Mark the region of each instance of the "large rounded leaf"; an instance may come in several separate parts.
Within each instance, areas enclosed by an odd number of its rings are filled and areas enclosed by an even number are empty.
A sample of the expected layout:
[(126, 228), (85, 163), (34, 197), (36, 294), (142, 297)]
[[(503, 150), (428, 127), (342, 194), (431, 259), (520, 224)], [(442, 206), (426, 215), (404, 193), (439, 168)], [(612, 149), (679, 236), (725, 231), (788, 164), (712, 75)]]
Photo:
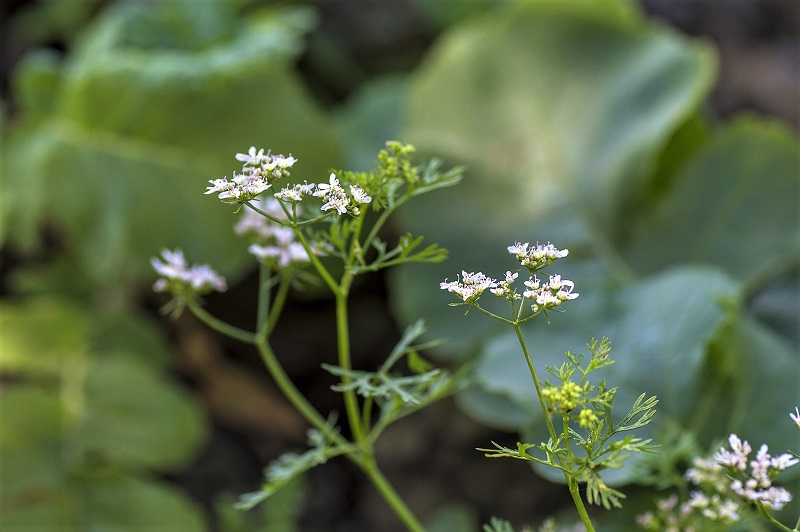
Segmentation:
[(88, 275), (109, 284), (149, 271), (148, 258), (164, 247), (183, 247), (191, 261), (209, 262), (229, 274), (247, 261), (245, 246), (232, 235), (233, 208), (204, 193), (208, 180), (224, 176), (241, 165), (232, 156), (254, 145), (297, 156), (296, 174), (313, 179), (340, 163), (336, 136), (329, 121), (309, 97), (290, 65), (308, 18), (306, 12), (288, 11), (246, 18), (235, 17), (225, 2), (162, 2), (142, 8), (134, 6), (112, 8), (87, 35), (61, 71), (60, 83), (52, 83), (53, 111), (44, 117), (40, 114), (25, 115), (9, 139), (5, 189), (16, 192), (5, 199), (7, 235), (29, 245), (35, 227), (44, 220), (53, 222), (79, 257)]
[(752, 117), (741, 117), (726, 127), (685, 165), (675, 178), (674, 185), (642, 223), (628, 254), (634, 267), (642, 271), (653, 271), (685, 261), (704, 262), (718, 266), (734, 276), (745, 279), (800, 253), (800, 209), (797, 202), (800, 197), (800, 146), (797, 135), (781, 124)]
[(88, 371), (85, 384), (85, 410), (77, 435), (82, 447), (89, 452), (97, 452), (117, 462), (137, 467), (142, 465), (155, 468), (173, 468), (182, 466), (195, 455), (205, 436), (204, 420), (198, 406), (186, 393), (162, 380), (143, 364), (121, 357), (110, 357), (96, 363)]
[(654, 165), (676, 127), (685, 122), (709, 89), (715, 66), (710, 49), (683, 39), (663, 28), (629, 17), (616, 17), (557, 6), (536, 4), (506, 13), (486, 15), (451, 31), (439, 44), (411, 84), (408, 138), (423, 152), (442, 156), (449, 161), (469, 165), (463, 184), (412, 202), (404, 213), (408, 227), (452, 251), (448, 264), (403, 269), (396, 278), (398, 308), (407, 319), (423, 315), (430, 321), (432, 334), (455, 336), (467, 343), (486, 331), (460, 327), (438, 310), (445, 299), (434, 295), (436, 282), (463, 269), (502, 272), (507, 268), (503, 248), (517, 240), (552, 241), (561, 247), (580, 248), (583, 256), (600, 256), (614, 273), (624, 274), (614, 262), (617, 251), (613, 249), (618, 230), (652, 184)]

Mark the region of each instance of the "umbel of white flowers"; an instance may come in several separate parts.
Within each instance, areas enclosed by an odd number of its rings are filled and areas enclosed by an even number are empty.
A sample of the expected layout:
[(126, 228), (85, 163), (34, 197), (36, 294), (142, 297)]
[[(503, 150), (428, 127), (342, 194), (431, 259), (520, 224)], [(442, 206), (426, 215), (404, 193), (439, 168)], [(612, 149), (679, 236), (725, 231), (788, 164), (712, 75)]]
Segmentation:
[(566, 257), (569, 253), (567, 249), (559, 250), (549, 243), (532, 247), (527, 243), (517, 243), (507, 248), (509, 253), (515, 256), (522, 266), (529, 270), (531, 274), (523, 283), (526, 288), (521, 295), (511, 288), (519, 274), (511, 271), (506, 272), (504, 280), (500, 281), (487, 276), (481, 272), (462, 272), (458, 280), (449, 282), (446, 280), (440, 283), (440, 288), (457, 295), (465, 302), (470, 304), (475, 303), (486, 290), (500, 298), (508, 300), (518, 300), (524, 298), (532, 301), (532, 309), (535, 313), (557, 307), (565, 301), (576, 299), (580, 294), (573, 292), (574, 283), (557, 275), (551, 275), (546, 283), (533, 274), (560, 258)]

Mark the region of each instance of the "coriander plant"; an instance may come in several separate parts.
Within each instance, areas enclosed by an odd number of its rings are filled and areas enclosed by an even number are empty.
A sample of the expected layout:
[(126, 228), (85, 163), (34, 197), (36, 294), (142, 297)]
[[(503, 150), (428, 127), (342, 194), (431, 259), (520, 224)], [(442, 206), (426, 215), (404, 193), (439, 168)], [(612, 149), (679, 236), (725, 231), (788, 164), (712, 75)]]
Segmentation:
[[(261, 502), (294, 477), (334, 457), (346, 456), (365, 473), (408, 530), (421, 531), (423, 527), (381, 472), (374, 456), (374, 443), (389, 424), (456, 391), (460, 378), (422, 362), (416, 351), (428, 346), (413, 344), (425, 332), (421, 320), (408, 327), (383, 364), (375, 372), (357, 371), (351, 367), (350, 328), (348, 320), (348, 301), (353, 281), (358, 275), (412, 262), (438, 262), (446, 259), (446, 251), (436, 245), (421, 246), (423, 239), (405, 233), (393, 247), (378, 236), (393, 211), (416, 196), (459, 182), (462, 171), (457, 168), (442, 172), (435, 160), (422, 167), (411, 166), (410, 157), (415, 148), (390, 141), (378, 157), (377, 169), (368, 173), (340, 171), (331, 173), (326, 183), (289, 183), (270, 197), (264, 194), (279, 180), (288, 178), (297, 159), (252, 148), (235, 156), (243, 164), (241, 173), (212, 181), (205, 194), (215, 194), (222, 201), (245, 209), (234, 230), (249, 241), (249, 252), (258, 260), (260, 277), (256, 325), (253, 330), (242, 330), (218, 319), (201, 306), (201, 295), (226, 289), (226, 281), (208, 266), (189, 266), (181, 250), (164, 250), (161, 259), (152, 258), (152, 265), (160, 276), (153, 289), (173, 294), (165, 309), (178, 312), (186, 308), (211, 328), (230, 337), (255, 346), (276, 384), (312, 427), (309, 433), (310, 450), (300, 454), (291, 453), (281, 456), (266, 468), (264, 482), (260, 490), (241, 496), (237, 506), (246, 510)], [(315, 275), (335, 298), (337, 350), (322, 367), (341, 380), (333, 389), (343, 394), (349, 437), (336, 425), (335, 419), (325, 419), (306, 399), (287, 376), (271, 346), (270, 337), (279, 318), (291, 286), (311, 281)], [(413, 375), (397, 375), (396, 364), (405, 357)]]
[[(545, 444), (520, 443), (513, 449), (492, 442), (494, 449), (480, 449), (489, 457), (507, 457), (529, 461), (552, 467), (562, 471), (580, 518), (587, 530), (594, 529), (579, 492), (579, 484), (586, 484), (587, 502), (606, 507), (620, 507), (623, 494), (605, 484), (599, 473), (605, 469), (621, 467), (623, 461), (631, 452), (655, 452), (649, 441), (629, 435), (621, 438), (616, 436), (647, 425), (655, 414), (656, 398), (640, 395), (629, 412), (618, 422), (612, 418), (612, 404), (617, 388), (608, 388), (604, 380), (595, 386), (587, 379), (590, 374), (613, 363), (609, 357), (610, 344), (607, 338), (589, 343), (590, 357), (584, 364), (584, 355), (566, 354), (567, 361), (557, 367), (545, 367), (556, 380), (541, 382), (520, 326), (539, 316), (548, 317), (548, 311), (559, 311), (563, 303), (578, 298), (573, 282), (558, 275), (550, 275), (548, 280), (540, 279), (536, 274), (556, 261), (568, 255), (568, 249), (560, 250), (551, 244), (533, 246), (517, 242), (507, 248), (529, 275), (522, 293), (511, 285), (520, 277), (518, 272), (507, 271), (503, 280), (496, 280), (480, 272), (462, 272), (459, 280), (440, 283), (440, 288), (457, 295), (462, 301), (450, 306), (467, 306), (467, 312), (473, 308), (494, 319), (513, 327), (532, 378), (550, 437)], [(480, 298), (487, 291), (504, 302), (505, 315), (488, 309), (489, 303), (481, 304)], [(542, 451), (539, 457), (528, 453), (530, 449)], [(560, 418), (560, 427), (553, 421), (556, 416)]]

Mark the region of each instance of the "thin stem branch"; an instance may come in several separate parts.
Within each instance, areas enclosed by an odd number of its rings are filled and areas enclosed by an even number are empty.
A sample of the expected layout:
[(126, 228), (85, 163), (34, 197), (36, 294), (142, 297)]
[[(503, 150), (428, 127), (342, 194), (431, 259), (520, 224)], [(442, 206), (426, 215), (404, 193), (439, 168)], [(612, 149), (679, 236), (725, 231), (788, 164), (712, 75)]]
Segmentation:
[(204, 323), (214, 330), (222, 334), (238, 340), (245, 343), (251, 344), (255, 344), (257, 336), (253, 333), (233, 326), (219, 319), (208, 312), (195, 301), (189, 300), (187, 305), (193, 314)]
[[(557, 440), (555, 429), (551, 419), (542, 393), (542, 389), (529, 351), (521, 331), (519, 323), (515, 322), (513, 324), (519, 342), (523, 351), (537, 394), (548, 430), (554, 445)], [(569, 488), (570, 493), (580, 517), (588, 532), (593, 532), (594, 529), (580, 495), (578, 483), (574, 476), (564, 468), (563, 463), (560, 456), (556, 453), (556, 457), (563, 472)], [(569, 447), (569, 437), (565, 421), (565, 444)]]
[(373, 459), (370, 458), (362, 463), (362, 469), (381, 494), (384, 499), (390, 506), (396, 514), (411, 532), (424, 532), (424, 527), (416, 518), (379, 469)]
[[(349, 327), (346, 296), (337, 294), (336, 301), (336, 314), (338, 358), (338, 365), (348, 373), (352, 368), (350, 352)], [(359, 411), (358, 403), (355, 391), (351, 389), (346, 389), (343, 393), (347, 415), (354, 441), (360, 446), (363, 446), (365, 439)], [(351, 379), (346, 375), (342, 375), (342, 382), (345, 387), (350, 383)]]

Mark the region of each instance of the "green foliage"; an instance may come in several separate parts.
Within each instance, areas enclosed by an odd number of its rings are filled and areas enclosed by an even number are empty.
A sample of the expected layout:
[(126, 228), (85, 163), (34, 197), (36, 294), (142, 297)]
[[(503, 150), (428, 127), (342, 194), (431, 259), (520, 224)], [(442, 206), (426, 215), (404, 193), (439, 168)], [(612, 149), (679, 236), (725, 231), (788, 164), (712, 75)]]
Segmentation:
[[(649, 439), (673, 424), (697, 433), (703, 445), (731, 430), (779, 449), (789, 447), (795, 437), (790, 428), (763, 414), (789, 412), (800, 398), (788, 375), (796, 375), (796, 330), (787, 320), (797, 308), (797, 268), (800, 246), (797, 233), (800, 153), (796, 134), (780, 124), (749, 116), (715, 129), (697, 114), (713, 82), (715, 60), (711, 49), (636, 16), (580, 13), (573, 2), (529, 2), (516, 8), (492, 12), (454, 27), (436, 46), (428, 61), (414, 74), (407, 102), (407, 135), (423, 153), (432, 152), (470, 167), (463, 185), (443, 196), (434, 194), (402, 211), (407, 228), (447, 245), (452, 263), (483, 271), (503, 271), (504, 259), (486, 250), (521, 240), (554, 241), (572, 252), (562, 274), (574, 280), (582, 302), (548, 325), (534, 324), (525, 329), (533, 338), (535, 362), (559, 365), (559, 355), (590, 337), (612, 336), (618, 363), (608, 369), (608, 379), (619, 386), (615, 402), (630, 406), (643, 391), (660, 397), (660, 414), (642, 433)], [(466, 317), (437, 310), (449, 301), (446, 294), (428, 288), (452, 273), (452, 266), (409, 267), (393, 275), (395, 307), (402, 316), (424, 316), (433, 335), (449, 339), (447, 353), (477, 354), (475, 386), (458, 396), (463, 409), (483, 423), (521, 432), (525, 438), (541, 433), (545, 426), (513, 335), (473, 314)], [(607, 474), (609, 484), (636, 481), (635, 459), (628, 467)], [(444, 201), (477, 220), (469, 224), (436, 206)], [(561, 476), (537, 467), (538, 472), (555, 481)], [(766, 388), (786, 390), (783, 394), (758, 393)]]
[(38, 299), (15, 305), (5, 304), (0, 310), (0, 371), (20, 381), (6, 389), (0, 399), (0, 470), (3, 480), (0, 490), (0, 528), (7, 530), (72, 528), (82, 526), (130, 530), (162, 526), (188, 531), (204, 529), (199, 511), (179, 491), (151, 479), (148, 470), (171, 471), (185, 466), (205, 439), (205, 422), (197, 405), (189, 395), (160, 375), (166, 349), (164, 341), (149, 325), (131, 315), (124, 324), (111, 312), (102, 317), (73, 303), (50, 299)]
[[(610, 344), (605, 337), (600, 342), (592, 341), (589, 345), (591, 356), (586, 365), (582, 365), (583, 355), (566, 354), (567, 361), (557, 367), (551, 366), (546, 369), (561, 383), (557, 386), (545, 381), (542, 393), (550, 416), (559, 415), (562, 419), (563, 431), (555, 440), (551, 437), (545, 444), (518, 443), (515, 450), (492, 442), (495, 449), (480, 449), (490, 458), (507, 457), (530, 461), (559, 470), (585, 484), (587, 501), (591, 504), (601, 505), (607, 509), (623, 506), (620, 501), (625, 495), (607, 485), (599, 474), (609, 469), (619, 469), (631, 453), (651, 453), (655, 451), (650, 439), (645, 440), (630, 435), (620, 438), (621, 433), (639, 429), (649, 424), (656, 412), (654, 407), (658, 402), (655, 397), (645, 398), (644, 393), (638, 397), (627, 415), (619, 422), (614, 423), (612, 409), (617, 388), (607, 389), (604, 379), (596, 386), (588, 382), (588, 375), (596, 370), (610, 366), (615, 362), (609, 358)], [(537, 449), (545, 454), (544, 459), (529, 454), (529, 449)], [(582, 455), (576, 454), (573, 444), (582, 450)], [(573, 381), (576, 372), (581, 376)]]
[(295, 453), (287, 453), (280, 456), (266, 467), (264, 473), (265, 481), (260, 490), (241, 495), (235, 507), (241, 510), (249, 510), (273, 495), (280, 489), (294, 481), (312, 468), (325, 463), (332, 457), (351, 452), (348, 446), (336, 446), (327, 441), (324, 435), (319, 431), (311, 429), (308, 434), (310, 449), (301, 454)]
[(81, 44), (65, 64), (34, 57), (19, 67), (17, 91), (29, 96), (35, 86), (37, 95), (22, 97), (24, 117), (7, 134), (3, 166), (4, 188), (17, 192), (4, 195), (0, 209), (0, 238), (26, 250), (36, 243), (36, 229), (46, 222), (55, 225), (85, 272), (98, 282), (119, 287), (141, 278), (149, 257), (165, 246), (180, 243), (191, 256), (207, 262), (212, 258), (225, 273), (240, 272), (246, 258), (242, 246), (230, 237), (229, 209), (201, 194), (208, 177), (231, 172), (231, 154), (246, 150), (255, 138), (275, 149), (302, 153), (304, 173), (323, 176), (328, 166), (339, 162), (338, 141), (329, 121), (309, 98), (290, 65), (300, 48), (300, 38), (314, 21), (309, 10), (295, 9), (262, 12), (244, 17), (237, 14), (234, 3), (204, 1), (202, 8), (186, 2), (117, 5), (104, 12), (82, 36)]

